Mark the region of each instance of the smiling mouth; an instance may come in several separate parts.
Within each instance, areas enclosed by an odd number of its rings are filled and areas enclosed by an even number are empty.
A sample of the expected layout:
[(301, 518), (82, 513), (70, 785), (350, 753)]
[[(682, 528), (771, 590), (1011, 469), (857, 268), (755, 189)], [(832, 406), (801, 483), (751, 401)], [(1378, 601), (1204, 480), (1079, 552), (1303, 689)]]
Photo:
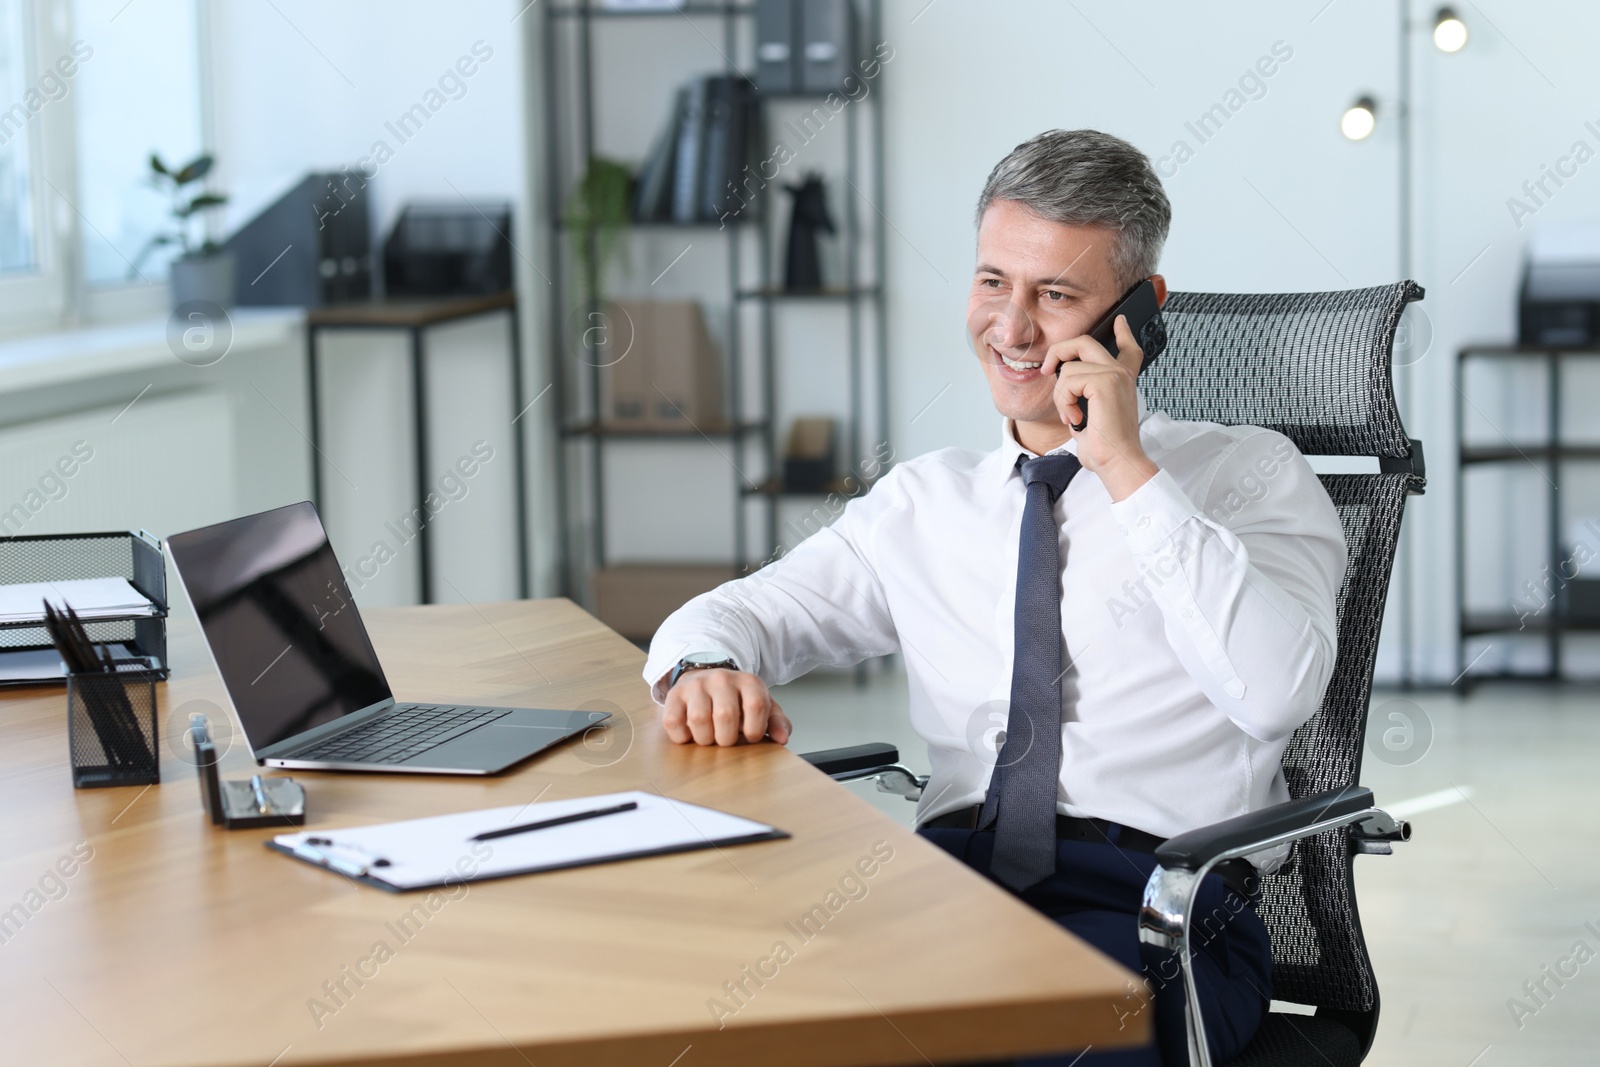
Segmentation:
[(1028, 372), (1038, 370), (1042, 365), (1042, 361), (1031, 361), (1014, 359), (1006, 355), (991, 343), (986, 346), (994, 359), (1014, 372), (1024, 374)]

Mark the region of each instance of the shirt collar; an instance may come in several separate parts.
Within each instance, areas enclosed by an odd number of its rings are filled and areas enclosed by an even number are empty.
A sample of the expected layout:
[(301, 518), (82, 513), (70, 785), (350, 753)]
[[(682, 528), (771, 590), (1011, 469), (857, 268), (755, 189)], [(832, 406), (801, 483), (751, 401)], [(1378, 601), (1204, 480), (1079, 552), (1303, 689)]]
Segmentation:
[[(1008, 479), (1017, 472), (1017, 460), (1019, 456), (1034, 458), (1037, 454), (1021, 445), (1016, 437), (1014, 420), (1009, 417), (1002, 417), (1002, 443), (996, 454), (1000, 461), (997, 465), (1003, 478)], [(1152, 413), (1141, 394), (1137, 398), (1138, 423), (1143, 426)], [(1046, 454), (1076, 454), (1077, 439), (1069, 439), (1066, 443)]]

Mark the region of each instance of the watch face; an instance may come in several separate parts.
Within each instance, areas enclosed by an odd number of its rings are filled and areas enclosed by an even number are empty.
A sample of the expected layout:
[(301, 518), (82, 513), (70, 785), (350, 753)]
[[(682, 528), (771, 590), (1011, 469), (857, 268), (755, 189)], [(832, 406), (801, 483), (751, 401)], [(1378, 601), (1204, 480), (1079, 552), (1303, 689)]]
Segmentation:
[(686, 664), (699, 666), (717, 664), (729, 662), (723, 654), (702, 652), (686, 654), (682, 660)]

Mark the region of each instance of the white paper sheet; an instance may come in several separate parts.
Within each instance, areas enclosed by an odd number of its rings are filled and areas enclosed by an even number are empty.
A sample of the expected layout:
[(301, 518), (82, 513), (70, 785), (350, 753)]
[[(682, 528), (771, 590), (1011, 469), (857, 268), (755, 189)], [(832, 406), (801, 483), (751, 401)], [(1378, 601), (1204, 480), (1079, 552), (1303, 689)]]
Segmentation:
[[(276, 836), (272, 842), (292, 851), (312, 837), (332, 840), (333, 846), (312, 846), (350, 870), (364, 866), (368, 875), (400, 890), (589, 864), (647, 853), (717, 846), (776, 832), (768, 825), (639, 790), (476, 811), (340, 830), (316, 830)], [(480, 842), (470, 841), (473, 834), (619, 804), (628, 801), (639, 804), (634, 810)], [(379, 858), (390, 861), (385, 867), (372, 865)]]
[(65, 676), (65, 667), (57, 651), (53, 648), (34, 650), (13, 650), (0, 655), (0, 683), (10, 684), (46, 680), (62, 680)]
[(155, 613), (155, 606), (123, 576), (0, 585), (0, 622), (42, 621), (44, 617), (42, 603), (46, 598), (55, 606), (70, 605), (82, 620), (122, 617), (148, 617)]

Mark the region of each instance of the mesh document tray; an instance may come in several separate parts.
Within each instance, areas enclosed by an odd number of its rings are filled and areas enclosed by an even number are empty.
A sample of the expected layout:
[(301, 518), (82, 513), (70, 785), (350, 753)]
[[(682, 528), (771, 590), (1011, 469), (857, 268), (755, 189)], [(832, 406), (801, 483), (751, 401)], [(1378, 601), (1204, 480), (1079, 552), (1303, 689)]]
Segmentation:
[[(0, 583), (21, 583), (123, 576), (156, 606), (154, 616), (131, 616), (85, 621), (86, 632), (96, 644), (109, 646), (121, 669), (145, 673), (161, 679), (167, 678), (166, 619), (168, 612), (165, 565), (159, 541), (147, 533), (119, 532), (54, 534), (0, 537)], [(48, 632), (40, 622), (0, 622), (0, 687), (65, 683), (66, 679)]]

